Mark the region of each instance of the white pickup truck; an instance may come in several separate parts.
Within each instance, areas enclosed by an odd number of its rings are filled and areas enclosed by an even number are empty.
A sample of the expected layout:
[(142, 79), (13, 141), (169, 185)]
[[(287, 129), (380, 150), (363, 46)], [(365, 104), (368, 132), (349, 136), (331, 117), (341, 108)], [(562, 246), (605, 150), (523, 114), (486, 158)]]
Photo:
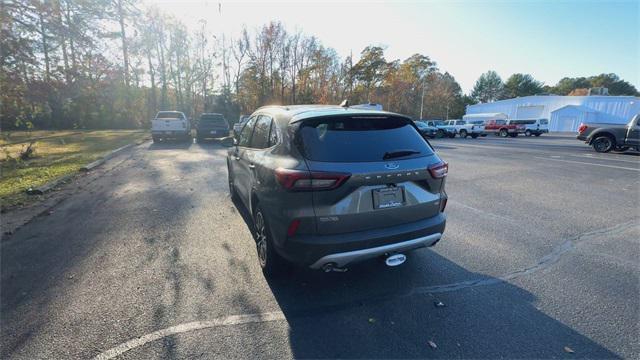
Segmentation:
[(191, 132), (191, 126), (189, 121), (183, 112), (175, 111), (160, 111), (151, 122), (152, 124), (151, 129), (153, 141), (156, 142), (167, 139), (177, 139), (187, 141), (192, 141)]
[(484, 134), (484, 123), (480, 120), (475, 121), (457, 120), (447, 120), (443, 127), (460, 136), (461, 137), (466, 138), (470, 135), (474, 139)]

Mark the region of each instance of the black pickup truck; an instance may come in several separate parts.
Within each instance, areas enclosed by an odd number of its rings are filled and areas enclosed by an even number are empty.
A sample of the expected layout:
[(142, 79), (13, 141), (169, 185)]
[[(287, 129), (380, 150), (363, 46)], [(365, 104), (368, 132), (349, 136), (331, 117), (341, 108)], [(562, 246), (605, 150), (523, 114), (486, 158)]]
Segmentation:
[(592, 146), (596, 152), (608, 152), (612, 150), (621, 152), (633, 148), (640, 152), (640, 114), (633, 117), (626, 125), (617, 124), (595, 123), (583, 123), (579, 125), (577, 138)]

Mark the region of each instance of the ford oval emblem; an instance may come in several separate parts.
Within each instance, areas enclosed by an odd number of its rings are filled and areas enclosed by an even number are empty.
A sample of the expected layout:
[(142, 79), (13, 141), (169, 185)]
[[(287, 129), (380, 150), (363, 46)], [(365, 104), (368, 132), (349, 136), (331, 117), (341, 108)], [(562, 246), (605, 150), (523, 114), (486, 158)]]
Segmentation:
[(399, 168), (399, 164), (397, 163), (387, 163), (386, 165), (385, 163), (385, 168), (390, 170), (394, 170)]

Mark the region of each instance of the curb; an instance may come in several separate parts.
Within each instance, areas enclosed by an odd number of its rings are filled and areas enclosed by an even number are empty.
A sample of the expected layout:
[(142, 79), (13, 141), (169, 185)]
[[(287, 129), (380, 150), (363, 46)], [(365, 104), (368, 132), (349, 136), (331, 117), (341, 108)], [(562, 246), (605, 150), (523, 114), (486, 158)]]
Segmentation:
[[(112, 151), (107, 154), (101, 158), (84, 166), (79, 169), (80, 172), (87, 172), (105, 163), (109, 159), (113, 157), (119, 153), (132, 147), (140, 145), (149, 139), (143, 139), (143, 140), (123, 146)], [(47, 192), (53, 189), (63, 182), (65, 182), (77, 174), (72, 173), (53, 180), (39, 187), (35, 188), (30, 188), (26, 190), (26, 193), (30, 195), (42, 195)]]
[(130, 148), (134, 146), (136, 144), (132, 143), (127, 145), (126, 145), (116, 149), (110, 152), (101, 158), (80, 168), (81, 173), (82, 172), (87, 172), (101, 165), (109, 159), (113, 157), (119, 153), (120, 152)]
[(69, 174), (56, 179), (49, 182), (41, 186), (34, 189), (30, 188), (26, 191), (28, 195), (42, 195), (47, 192), (53, 189), (63, 182), (65, 182), (74, 176), (76, 174)]

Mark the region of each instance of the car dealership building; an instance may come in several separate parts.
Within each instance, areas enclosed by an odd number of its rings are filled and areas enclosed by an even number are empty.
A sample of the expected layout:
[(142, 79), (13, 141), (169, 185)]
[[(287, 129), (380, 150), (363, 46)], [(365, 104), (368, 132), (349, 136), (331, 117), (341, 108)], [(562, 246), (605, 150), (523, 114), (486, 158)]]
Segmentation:
[(504, 113), (508, 119), (525, 119), (544, 118), (549, 119), (549, 130), (554, 132), (569, 131), (576, 131), (581, 122), (626, 123), (636, 114), (640, 113), (640, 98), (631, 96), (572, 96), (536, 95), (497, 101), (490, 103), (483, 103), (467, 106), (466, 114), (493, 113)]

